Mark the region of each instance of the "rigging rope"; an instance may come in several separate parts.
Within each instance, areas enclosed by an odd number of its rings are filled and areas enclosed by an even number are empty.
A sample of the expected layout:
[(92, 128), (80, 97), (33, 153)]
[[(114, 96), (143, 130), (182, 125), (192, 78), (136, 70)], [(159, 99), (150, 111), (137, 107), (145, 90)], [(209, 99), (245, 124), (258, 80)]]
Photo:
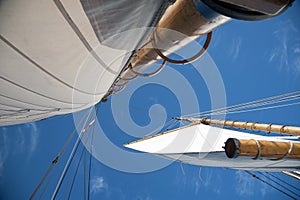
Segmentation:
[(93, 129), (91, 142), (90, 145), (90, 153), (89, 162), (88, 177), (88, 198), (86, 199), (90, 200), (90, 190), (91, 174), (92, 159), (93, 147), (93, 143), (94, 129)]
[(296, 200), (296, 198), (284, 191), (274, 186), (268, 182), (263, 179), (259, 177), (253, 173), (249, 171), (246, 170), (244, 171), (253, 177), (266, 184), (275, 189), (283, 194), (284, 194), (292, 199)]
[[(233, 111), (241, 111), (242, 109), (251, 108), (255, 108), (255, 110), (249, 110), (246, 112), (261, 110), (266, 109), (267, 108), (258, 108), (265, 105), (276, 104), (284, 102), (296, 100), (300, 98), (300, 91), (295, 91), (289, 93), (283, 94), (276, 96), (265, 98), (258, 100), (248, 102), (222, 108), (215, 109), (213, 110), (190, 114), (182, 116), (183, 117), (204, 116), (226, 114), (233, 113)], [(271, 106), (267, 109), (275, 108), (276, 107), (284, 107), (284, 105), (277, 105), (275, 106)], [(289, 105), (295, 105), (300, 104), (297, 102), (295, 103), (287, 104)]]
[[(76, 132), (76, 127), (75, 127), (65, 143), (61, 149), (52, 161), (51, 165), (49, 167), (45, 173), (41, 180), (33, 192), (30, 197), (30, 200), (32, 200), (35, 196), (38, 191), (44, 182), (45, 180), (48, 176), (55, 164), (56, 165), (58, 163), (61, 156), (65, 151), (67, 147), (72, 140)], [(79, 125), (81, 125), (83, 121), (83, 119), (87, 116), (87, 112), (81, 119), (79, 122)]]
[[(156, 34), (156, 30), (152, 33), (151, 40), (147, 43), (151, 43), (154, 51), (155, 51), (158, 56), (162, 58), (163, 62), (160, 67), (153, 72), (149, 73), (143, 73), (135, 70), (133, 69), (137, 67), (132, 66), (132, 63), (129, 63), (128, 68), (127, 68), (123, 71), (120, 74), (109, 90), (102, 99), (101, 102), (106, 102), (109, 96), (113, 94), (115, 94), (123, 90), (130, 80), (132, 80), (140, 76), (143, 77), (150, 77), (155, 75), (159, 73), (165, 66), (167, 62), (175, 64), (186, 64), (194, 61), (201, 57), (206, 51), (210, 44), (212, 36), (212, 32), (207, 33), (206, 35), (206, 39), (204, 44), (200, 51), (195, 55), (189, 58), (181, 60), (175, 60), (170, 58), (166, 56), (161, 52), (157, 46), (155, 39)], [(127, 79), (128, 73), (131, 75), (130, 73), (134, 74), (135, 75)], [(120, 81), (125, 83), (119, 84)]]
[[(282, 105), (272, 106), (260, 108), (250, 109), (246, 110), (234, 111), (230, 112), (218, 113), (213, 113), (209, 115), (211, 116), (223, 114), (236, 114), (248, 112), (257, 111), (265, 110), (270, 109), (285, 107), (289, 106), (298, 105), (300, 104), (300, 102), (296, 102), (294, 103), (286, 104)], [(206, 116), (208, 116), (207, 114)]]
[(260, 172), (257, 172), (266, 178), (270, 180), (280, 186), (288, 191), (294, 195), (298, 197), (300, 197), (300, 195), (291, 190), (282, 184), (276, 181), (268, 176), (267, 176), (264, 174)]
[(282, 182), (296, 190), (298, 190), (300, 193), (300, 189), (291, 184), (276, 176), (271, 173), (267, 172), (266, 171), (267, 174)]
[[(206, 114), (219, 112), (223, 112), (229, 110), (234, 110), (243, 108), (247, 108), (251, 107), (265, 105), (268, 101), (268, 103), (272, 103), (277, 99), (283, 98), (288, 94), (283, 94), (285, 95), (274, 96), (276, 97), (271, 97), (259, 100), (253, 101), (246, 103), (238, 104), (236, 105), (223, 108), (221, 108), (209, 111), (203, 112), (200, 114)], [(290, 92), (289, 95), (291, 94)], [(291, 97), (293, 97), (292, 95)]]
[[(55, 199), (58, 192), (61, 186), (63, 180), (64, 180), (66, 173), (67, 172), (72, 161), (74, 157), (76, 151), (83, 135), (86, 132), (81, 131), (78, 136), (76, 141), (70, 154), (66, 164), (61, 175), (59, 180), (52, 195), (51, 200), (53, 200)], [(91, 119), (91, 115), (90, 115), (93, 108), (90, 108), (89, 113), (86, 119), (83, 127), (85, 127), (88, 121), (89, 120)]]
[(46, 190), (47, 189), (50, 182), (54, 175), (53, 172), (49, 177), (44, 187), (39, 196), (39, 200), (41, 200)]
[(82, 158), (84, 151), (85, 153), (85, 148), (83, 145), (83, 149), (82, 151), (76, 167), (76, 169), (72, 179), (68, 194), (68, 200), (70, 199), (72, 190), (74, 185), (75, 179), (77, 175), (78, 171)]
[[(283, 102), (285, 100), (283, 99), (280, 99), (276, 100), (270, 100), (258, 102), (259, 103), (247, 104), (247, 103), (241, 106), (236, 106), (230, 107), (226, 109), (226, 108), (222, 110), (218, 111), (213, 111), (209, 113), (208, 111), (209, 114), (214, 113), (212, 114), (220, 113), (224, 113), (232, 111), (239, 110), (247, 108), (259, 107), (265, 105), (267, 105), (272, 103), (276, 104), (275, 103)], [(295, 99), (288, 99), (290, 100), (294, 100), (298, 98), (293, 98)]]
[[(88, 194), (87, 192), (88, 197), (87, 199), (90, 200), (90, 190), (91, 174), (92, 159), (93, 149), (93, 143), (94, 131), (95, 127), (94, 125), (92, 131), (91, 135), (90, 150), (89, 164), (88, 173)], [(96, 118), (98, 115), (99, 107), (97, 107), (96, 110)], [(86, 199), (86, 197), (85, 195), (84, 199)], [(83, 186), (86, 188), (86, 185)]]
[(86, 149), (85, 147), (84, 156), (84, 200), (86, 200)]

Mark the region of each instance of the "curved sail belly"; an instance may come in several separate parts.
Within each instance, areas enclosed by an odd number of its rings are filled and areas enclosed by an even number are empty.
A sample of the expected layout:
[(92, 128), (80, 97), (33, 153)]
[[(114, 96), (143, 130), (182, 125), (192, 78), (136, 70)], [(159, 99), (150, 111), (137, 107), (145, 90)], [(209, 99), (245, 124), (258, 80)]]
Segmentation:
[[(100, 43), (98, 36), (90, 22), (87, 11), (82, 7), (82, 2), (68, 0), (62, 1), (56, 0), (52, 1), (40, 0), (21, 1), (12, 0), (0, 2), (0, 58), (1, 62), (0, 77), (1, 90), (0, 97), (0, 125), (8, 125), (29, 122), (55, 115), (75, 112), (91, 106), (100, 101), (121, 71), (129, 57), (124, 50), (109, 47)], [(156, 4), (149, 13), (148, 21), (150, 21), (162, 4), (160, 0)], [(112, 3), (108, 1), (102, 1), (103, 3), (118, 7), (120, 2)], [(142, 32), (140, 37), (136, 37), (135, 45), (144, 38)], [(142, 9), (138, 6), (137, 11)]]

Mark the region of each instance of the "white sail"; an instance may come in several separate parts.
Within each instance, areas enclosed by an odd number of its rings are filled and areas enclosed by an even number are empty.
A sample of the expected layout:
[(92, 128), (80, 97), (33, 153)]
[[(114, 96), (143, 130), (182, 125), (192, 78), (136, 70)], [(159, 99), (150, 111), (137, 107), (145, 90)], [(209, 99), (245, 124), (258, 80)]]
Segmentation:
[(181, 161), (190, 164), (204, 166), (210, 166), (234, 168), (238, 169), (253, 170), (278, 171), (296, 169), (300, 167), (300, 162), (297, 160), (281, 159), (283, 160), (259, 160), (261, 159), (254, 160), (251, 158), (247, 157), (232, 159), (227, 158), (225, 154), (224, 147), (225, 143), (228, 138), (251, 139), (273, 141), (290, 141), (286, 138), (282, 139), (279, 137), (270, 137), (246, 133), (214, 127), (202, 124), (197, 124), (167, 132), (154, 136), (133, 142), (126, 145), (125, 146), (132, 149), (140, 151), (154, 154), (168, 158)]
[(1, 86), (0, 95), (0, 125), (8, 125), (33, 121), (55, 115), (74, 112), (92, 106), (101, 100), (112, 84), (129, 58), (130, 54), (124, 54), (124, 45), (128, 43), (128, 36), (131, 42), (126, 48), (135, 48), (147, 35), (145, 30), (140, 30), (139, 35), (125, 35), (112, 41), (108, 38), (114, 34), (142, 26), (150, 26), (159, 19), (169, 3), (163, 0), (149, 1), (143, 0), (138, 2), (130, 0), (114, 1), (107, 0), (101, 1), (79, 1), (67, 0), (63, 1), (57, 0), (52, 1), (44, 0), (29, 0), (23, 1), (15, 0), (1, 1), (0, 10), (0, 61), (1, 65), (0, 72), (0, 82)]

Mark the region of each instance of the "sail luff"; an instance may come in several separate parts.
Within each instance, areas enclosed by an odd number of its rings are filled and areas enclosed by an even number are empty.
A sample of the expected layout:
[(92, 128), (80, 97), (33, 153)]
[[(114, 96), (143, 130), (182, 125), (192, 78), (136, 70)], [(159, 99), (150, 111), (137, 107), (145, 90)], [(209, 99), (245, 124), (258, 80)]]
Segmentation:
[(283, 134), (300, 135), (300, 127), (290, 126), (285, 125), (267, 124), (255, 122), (244, 122), (228, 120), (222, 120), (203, 118), (175, 118), (179, 120), (184, 120), (192, 122), (197, 122), (209, 125), (209, 124), (227, 127), (233, 127), (251, 130), (257, 130), (261, 131), (278, 133)]

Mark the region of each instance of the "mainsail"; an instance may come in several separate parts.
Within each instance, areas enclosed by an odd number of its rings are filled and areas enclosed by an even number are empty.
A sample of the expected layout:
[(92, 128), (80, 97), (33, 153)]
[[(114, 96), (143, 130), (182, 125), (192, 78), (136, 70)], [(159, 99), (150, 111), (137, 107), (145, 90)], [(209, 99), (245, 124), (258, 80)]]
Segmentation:
[(1, 2), (0, 9), (0, 45), (1, 74), (0, 81), (1, 85), (0, 104), (0, 125), (8, 125), (29, 122), (60, 114), (72, 113), (89, 107), (99, 102), (115, 80), (131, 55), (124, 51), (125, 44), (130, 49), (136, 49), (138, 45), (142, 45), (148, 34), (148, 29), (140, 29), (138, 35), (122, 34), (122, 37), (113, 37), (113, 41), (108, 38), (124, 31), (138, 28), (155, 26), (171, 2), (166, 0), (142, 0), (137, 2), (132, 0), (112, 1), (108, 0), (100, 1), (62, 1), (58, 0), (50, 1), (43, 1), (35, 0), (25, 1), (12, 0)]

